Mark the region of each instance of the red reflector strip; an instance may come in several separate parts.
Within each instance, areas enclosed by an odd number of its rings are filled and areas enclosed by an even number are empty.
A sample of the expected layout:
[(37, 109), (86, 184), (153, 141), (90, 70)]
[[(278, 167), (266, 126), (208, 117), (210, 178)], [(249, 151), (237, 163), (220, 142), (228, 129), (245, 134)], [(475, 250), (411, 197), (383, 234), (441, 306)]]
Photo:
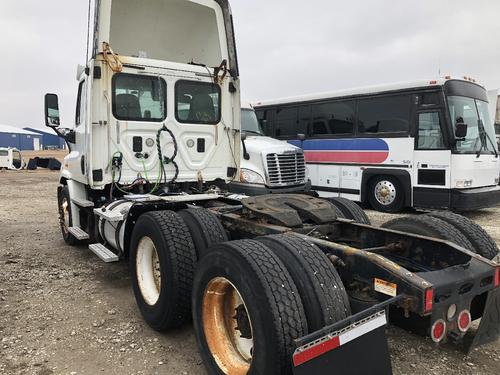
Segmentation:
[(431, 288), (429, 289), (427, 289), (425, 293), (425, 305), (424, 312), (428, 312), (432, 311), (433, 305), (433, 289)]
[(323, 339), (317, 340), (318, 342), (310, 346), (306, 346), (298, 349), (293, 356), (293, 362), (295, 367), (297, 367), (304, 363), (316, 358), (349, 342), (354, 340), (359, 337), (387, 324), (385, 312), (369, 318), (364, 321), (357, 322), (350, 326), (340, 331), (334, 333), (333, 336), (327, 336)]
[(500, 284), (500, 267), (497, 267), (494, 277), (494, 287), (498, 287)]
[(329, 340), (317, 345), (310, 348), (302, 352), (295, 354), (293, 358), (295, 368), (296, 367), (302, 364), (320, 356), (323, 354), (340, 346), (340, 340), (339, 336), (335, 336)]

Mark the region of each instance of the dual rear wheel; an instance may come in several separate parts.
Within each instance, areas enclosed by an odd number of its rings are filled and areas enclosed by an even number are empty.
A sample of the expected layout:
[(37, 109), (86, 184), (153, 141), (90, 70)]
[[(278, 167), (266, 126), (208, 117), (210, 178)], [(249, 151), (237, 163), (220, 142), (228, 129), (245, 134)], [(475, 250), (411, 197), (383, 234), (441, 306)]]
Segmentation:
[[(213, 223), (217, 217), (208, 210), (198, 209), (178, 214), (171, 211), (152, 212), (142, 215), (137, 221), (132, 238), (130, 261), (134, 293), (140, 310), (145, 320), (152, 328), (162, 331), (177, 327), (193, 319), (197, 343), (209, 374), (290, 374), (294, 340), (329, 324), (334, 323), (350, 315), (348, 298), (337, 271), (324, 253), (317, 247), (293, 235), (277, 235), (250, 240), (228, 241), (225, 232), (213, 233), (224, 228)], [(212, 233), (204, 232), (204, 226), (203, 222), (212, 229)]]

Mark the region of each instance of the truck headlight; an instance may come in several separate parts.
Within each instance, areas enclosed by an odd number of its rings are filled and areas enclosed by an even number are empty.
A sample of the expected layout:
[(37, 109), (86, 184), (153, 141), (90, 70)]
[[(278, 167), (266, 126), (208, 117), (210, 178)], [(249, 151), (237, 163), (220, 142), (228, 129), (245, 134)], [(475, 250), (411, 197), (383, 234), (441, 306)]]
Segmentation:
[(456, 183), (456, 187), (459, 188), (464, 188), (471, 187), (473, 182), (473, 180), (457, 180)]
[(244, 183), (261, 184), (265, 184), (265, 181), (263, 177), (259, 174), (258, 173), (248, 169), (241, 169), (240, 174), (240, 181)]

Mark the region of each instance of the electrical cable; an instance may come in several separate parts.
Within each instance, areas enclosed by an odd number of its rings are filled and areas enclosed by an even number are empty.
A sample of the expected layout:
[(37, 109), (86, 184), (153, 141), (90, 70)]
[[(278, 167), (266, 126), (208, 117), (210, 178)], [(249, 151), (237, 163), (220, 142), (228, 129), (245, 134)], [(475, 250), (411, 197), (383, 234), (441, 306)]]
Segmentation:
[[(167, 128), (165, 124), (163, 124), (162, 128), (158, 131), (156, 139), (157, 145), (158, 156), (162, 167), (165, 179), (165, 183), (167, 183), (166, 179), (167, 177), (165, 169), (165, 165), (172, 164), (175, 169), (175, 173), (172, 179), (167, 184), (173, 184), (177, 180), (179, 173), (179, 169), (178, 165), (175, 160), (178, 152), (178, 146), (177, 141), (172, 131)], [(164, 157), (161, 148), (161, 136), (162, 132), (167, 132), (172, 139), (174, 146), (174, 150), (172, 155), (170, 158)]]

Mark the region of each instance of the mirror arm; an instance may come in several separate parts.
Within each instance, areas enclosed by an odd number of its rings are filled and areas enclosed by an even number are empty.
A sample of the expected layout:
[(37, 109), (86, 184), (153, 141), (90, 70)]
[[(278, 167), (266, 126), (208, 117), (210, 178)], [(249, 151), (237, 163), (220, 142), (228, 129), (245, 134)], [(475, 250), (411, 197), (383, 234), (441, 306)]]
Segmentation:
[(244, 139), (241, 139), (242, 144), (243, 148), (243, 158), (246, 160), (250, 160), (250, 155), (248, 154), (246, 146), (245, 141)]

